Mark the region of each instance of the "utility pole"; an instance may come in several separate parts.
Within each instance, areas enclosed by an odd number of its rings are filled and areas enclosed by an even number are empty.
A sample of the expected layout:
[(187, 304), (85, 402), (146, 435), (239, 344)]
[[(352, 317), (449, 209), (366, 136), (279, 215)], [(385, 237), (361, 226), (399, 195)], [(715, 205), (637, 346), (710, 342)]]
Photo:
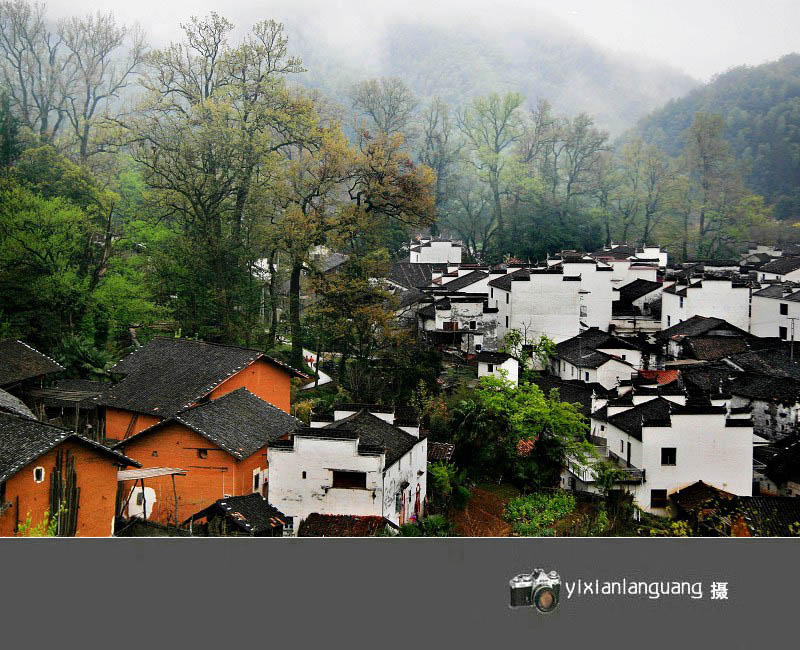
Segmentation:
[(794, 356), (794, 345), (795, 325), (795, 321), (798, 320), (798, 317), (788, 317), (787, 319), (791, 321), (791, 332), (790, 355), (790, 360), (794, 361), (793, 360)]

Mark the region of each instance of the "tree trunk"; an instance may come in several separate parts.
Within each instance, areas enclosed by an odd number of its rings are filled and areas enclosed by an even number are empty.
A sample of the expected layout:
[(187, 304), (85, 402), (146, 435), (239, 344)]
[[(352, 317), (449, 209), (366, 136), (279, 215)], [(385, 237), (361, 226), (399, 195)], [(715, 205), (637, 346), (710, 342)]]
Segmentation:
[(298, 369), (303, 367), (303, 346), (300, 302), (301, 276), (303, 266), (302, 262), (294, 261), (292, 265), (290, 280), (289, 300), (291, 342), (291, 364)]

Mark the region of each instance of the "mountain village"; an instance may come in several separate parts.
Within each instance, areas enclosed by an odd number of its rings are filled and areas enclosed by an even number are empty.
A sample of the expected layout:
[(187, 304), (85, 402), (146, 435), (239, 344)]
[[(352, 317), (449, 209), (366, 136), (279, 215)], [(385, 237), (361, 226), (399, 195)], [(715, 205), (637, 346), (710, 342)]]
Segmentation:
[[(425, 236), (410, 242), (407, 259), (393, 263), (387, 278), (374, 278), (390, 289), (397, 321), (463, 371), (457, 380), (474, 384), (495, 380), (511, 390), (528, 381), (576, 406), (588, 425), (582, 441), (592, 452), (565, 457), (555, 489), (588, 500), (624, 493), (634, 506), (631, 515), (681, 520), (698, 535), (795, 535), (800, 511), (800, 359), (795, 359), (796, 322), (800, 317), (800, 248), (751, 245), (738, 259), (672, 264), (662, 247), (613, 244), (593, 252), (562, 251), (537, 264), (511, 258), (495, 266), (463, 263), (459, 241)], [(309, 351), (303, 371), (256, 350), (163, 335), (139, 345), (109, 369), (110, 382), (58, 378), (63, 366), (19, 339), (0, 342), (0, 536), (26, 534), (42, 519), (64, 536), (160, 535), (333, 536), (395, 535), (407, 525), (425, 521), (433, 498), (431, 466), (451, 463), (456, 445), (430, 436), (413, 405), (337, 403), (331, 411), (298, 415), (296, 402), (332, 379), (322, 371), (322, 359)]]

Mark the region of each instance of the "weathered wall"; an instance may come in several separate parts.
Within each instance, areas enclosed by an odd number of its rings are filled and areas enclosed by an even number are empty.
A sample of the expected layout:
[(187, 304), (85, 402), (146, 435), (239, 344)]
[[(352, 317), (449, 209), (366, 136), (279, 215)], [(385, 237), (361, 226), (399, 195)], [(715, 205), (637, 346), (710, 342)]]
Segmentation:
[[(0, 536), (13, 536), (17, 521), (24, 522), (29, 512), (32, 526), (36, 526), (43, 520), (44, 512), (50, 508), (50, 482), (59, 448), (65, 454), (69, 450), (75, 459), (76, 480), (80, 493), (76, 536), (85, 537), (95, 536), (106, 537), (112, 534), (117, 484), (117, 467), (110, 457), (79, 443), (67, 441), (27, 465), (6, 481), (6, 501), (13, 505), (0, 515)], [(34, 470), (37, 466), (45, 468), (44, 479), (40, 484), (34, 481)], [(19, 508), (17, 512), (17, 498), (19, 498)]]
[[(237, 496), (252, 493), (254, 469), (266, 469), (266, 448), (263, 448), (241, 462), (207, 439), (179, 423), (170, 423), (154, 431), (131, 439), (124, 446), (124, 453), (142, 464), (143, 468), (160, 467), (180, 468), (187, 471), (187, 476), (176, 476), (175, 480), (178, 496), (178, 523), (217, 500), (226, 496)], [(175, 505), (172, 480), (170, 476), (145, 479), (145, 487), (155, 489), (156, 503), (150, 518), (160, 523), (175, 523)], [(125, 485), (125, 497), (135, 485), (129, 481)], [(207, 456), (201, 459), (198, 449), (207, 449)]]

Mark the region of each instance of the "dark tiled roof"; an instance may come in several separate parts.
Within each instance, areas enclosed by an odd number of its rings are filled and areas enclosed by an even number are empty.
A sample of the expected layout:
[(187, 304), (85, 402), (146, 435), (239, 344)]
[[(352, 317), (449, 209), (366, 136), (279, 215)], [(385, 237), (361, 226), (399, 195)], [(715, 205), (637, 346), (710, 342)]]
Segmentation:
[(746, 340), (742, 337), (720, 336), (699, 336), (687, 339), (685, 352), (689, 352), (688, 356), (695, 359), (713, 361), (749, 350), (749, 347)]
[(394, 309), (403, 309), (427, 299), (429, 295), (417, 289), (409, 289), (396, 294), (392, 297), (392, 305)]
[(642, 427), (649, 421), (665, 422), (669, 420), (671, 412), (678, 406), (662, 397), (658, 397), (608, 417), (608, 422), (637, 439), (642, 441)]
[(427, 458), (428, 462), (449, 462), (451, 459), (454, 452), (454, 445), (450, 443), (440, 442), (428, 441), (427, 448)]
[[(571, 338), (556, 345), (556, 355), (574, 365), (584, 368), (596, 368), (614, 358), (608, 354), (596, 351), (601, 348), (609, 349), (640, 350), (638, 346), (623, 339), (594, 328), (590, 328)], [(620, 358), (620, 362), (625, 363)]]
[(378, 417), (366, 411), (362, 410), (355, 414), (337, 421), (316, 431), (329, 433), (338, 429), (355, 431), (358, 435), (360, 445), (368, 445), (385, 450), (385, 468), (390, 467), (413, 448), (420, 441), (416, 437), (392, 425)]
[(387, 275), (389, 280), (399, 285), (410, 289), (426, 287), (431, 284), (433, 272), (446, 272), (448, 265), (439, 263), (424, 263), (396, 262), (391, 267)]
[(661, 283), (642, 279), (637, 279), (619, 288), (620, 300), (630, 303), (639, 298), (659, 289), (663, 286)]
[(374, 516), (336, 515), (312, 513), (302, 522), (298, 530), (298, 537), (370, 537), (379, 535), (385, 528), (388, 521), (384, 517)]
[(528, 269), (523, 268), (510, 273), (508, 273), (492, 280), (487, 284), (490, 286), (509, 291), (511, 288), (512, 282), (517, 281), (529, 281), (530, 277), (530, 273)]
[(216, 514), (224, 515), (228, 521), (244, 532), (253, 536), (285, 525), (286, 515), (268, 503), (267, 499), (256, 493), (246, 495), (223, 498), (190, 517), (185, 523), (192, 519), (196, 520), (206, 517), (212, 517)]
[(476, 358), (478, 362), (496, 364), (501, 364), (511, 358), (511, 355), (502, 352), (480, 351)]
[[(561, 401), (580, 404), (580, 412), (587, 417), (591, 414), (592, 398), (593, 392), (597, 392), (591, 385), (586, 383), (577, 381), (573, 382), (561, 380), (557, 377), (550, 375), (538, 375), (533, 381), (545, 394), (549, 396), (551, 390), (556, 389), (559, 391), (559, 396)], [(600, 394), (605, 396), (606, 392), (603, 388)]]
[(442, 310), (450, 308), (450, 302), (448, 298), (441, 298), (419, 310), (418, 312), (419, 316), (426, 318), (435, 319), (435, 313), (437, 309)]
[(64, 370), (62, 366), (49, 357), (41, 353), (30, 346), (18, 340), (5, 340), (0, 343), (0, 387), (7, 386), (29, 379)]
[(717, 488), (702, 481), (698, 481), (670, 495), (670, 498), (675, 502), (678, 507), (687, 512), (718, 506), (721, 502), (726, 501), (730, 502), (736, 499), (736, 495)]
[(125, 375), (124, 379), (109, 389), (99, 399), (100, 404), (130, 411), (169, 417), (205, 396), (225, 380), (258, 359), (262, 359), (277, 366), (292, 376), (308, 377), (257, 350), (212, 344), (199, 341), (171, 338), (157, 338), (127, 356), (111, 368), (111, 372)]
[(177, 422), (191, 429), (240, 460), (247, 458), (270, 442), (296, 430), (303, 424), (295, 418), (251, 393), (245, 388), (240, 388), (218, 398), (184, 411), (143, 431), (128, 439), (120, 442), (115, 446), (124, 446), (128, 441), (150, 433), (171, 422)]
[(800, 498), (795, 497), (752, 496), (754, 497), (737, 497), (735, 512), (742, 517), (753, 535), (760, 536), (796, 536), (796, 530), (800, 521)]
[(771, 273), (781, 275), (787, 274), (800, 268), (800, 256), (784, 256), (766, 264), (759, 270), (762, 272)]
[[(796, 302), (800, 301), (800, 288), (794, 283), (778, 283), (771, 284), (753, 293), (754, 296), (770, 298), (785, 301), (792, 301)], [(791, 289), (788, 292), (784, 289)]]
[(706, 334), (712, 331), (728, 331), (748, 337), (748, 333), (720, 318), (699, 316), (695, 315), (682, 322), (676, 324), (655, 334), (655, 338), (662, 340), (668, 340), (674, 336), (698, 336)]
[(458, 291), (484, 279), (490, 276), (485, 272), (476, 270), (469, 273), (442, 285), (442, 288), (453, 291)]
[(121, 465), (140, 467), (139, 463), (99, 443), (90, 440), (72, 431), (27, 418), (0, 412), (0, 481), (4, 481), (31, 462), (54, 448), (61, 443), (69, 440), (89, 446)]
[(25, 417), (35, 419), (35, 415), (33, 413), (21, 400), (1, 389), (0, 390), (0, 412), (6, 412)]

